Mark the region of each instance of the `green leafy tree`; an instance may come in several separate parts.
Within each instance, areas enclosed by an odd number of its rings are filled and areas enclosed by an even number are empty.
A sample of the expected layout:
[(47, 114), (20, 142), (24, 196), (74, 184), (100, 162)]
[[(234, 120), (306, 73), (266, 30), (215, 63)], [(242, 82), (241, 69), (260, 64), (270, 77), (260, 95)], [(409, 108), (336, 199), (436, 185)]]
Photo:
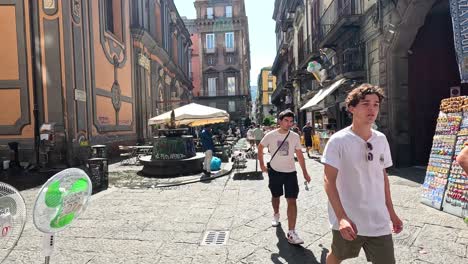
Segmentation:
[(265, 117), (263, 121), (263, 125), (267, 126), (271, 126), (271, 125), (275, 124), (274, 118), (269, 116)]

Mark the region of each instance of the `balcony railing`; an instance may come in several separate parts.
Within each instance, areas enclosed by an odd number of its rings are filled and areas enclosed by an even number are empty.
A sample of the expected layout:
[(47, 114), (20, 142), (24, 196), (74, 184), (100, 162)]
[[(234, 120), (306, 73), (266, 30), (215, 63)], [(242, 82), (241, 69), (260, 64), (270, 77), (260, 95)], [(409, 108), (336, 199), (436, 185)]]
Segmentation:
[(356, 46), (347, 48), (340, 54), (339, 58), (339, 62), (331, 67), (328, 72), (329, 78), (333, 79), (335, 77), (339, 75), (344, 75), (355, 72), (365, 72), (365, 50), (364, 46)]
[(321, 32), (321, 37), (324, 38), (342, 21), (347, 19), (352, 16), (362, 15), (363, 11), (363, 6), (362, 8), (361, 0), (333, 0), (324, 13), (320, 18)]
[(217, 49), (216, 47), (212, 48), (206, 48), (205, 46), (204, 51), (204, 53), (207, 54), (213, 54), (217, 53)]
[(236, 51), (235, 47), (224, 47), (224, 52), (225, 54), (230, 53), (235, 53)]
[(213, 91), (205, 90), (201, 90), (199, 96), (213, 97), (222, 96), (236, 96), (240, 94), (233, 93), (226, 90), (219, 90)]

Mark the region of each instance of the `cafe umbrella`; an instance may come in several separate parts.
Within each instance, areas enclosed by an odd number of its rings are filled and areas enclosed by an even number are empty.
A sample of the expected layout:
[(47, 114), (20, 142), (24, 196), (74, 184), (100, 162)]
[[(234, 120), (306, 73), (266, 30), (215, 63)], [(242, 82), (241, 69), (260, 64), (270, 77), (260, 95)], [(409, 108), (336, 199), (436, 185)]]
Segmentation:
[(194, 103), (190, 103), (152, 118), (148, 120), (148, 125), (154, 125), (169, 124), (171, 121), (171, 117), (172, 111), (174, 120), (176, 126), (186, 125), (192, 127), (201, 126), (211, 124), (229, 122), (230, 115), (224, 110), (202, 105)]

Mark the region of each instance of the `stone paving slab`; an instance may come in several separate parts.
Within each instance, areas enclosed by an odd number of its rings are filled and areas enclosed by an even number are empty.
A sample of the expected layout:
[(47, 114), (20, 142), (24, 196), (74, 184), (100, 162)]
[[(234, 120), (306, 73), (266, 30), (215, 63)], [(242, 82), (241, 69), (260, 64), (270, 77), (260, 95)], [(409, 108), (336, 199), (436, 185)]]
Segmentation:
[[(110, 177), (112, 186), (107, 190), (93, 196), (86, 212), (69, 228), (57, 235), (56, 250), (51, 258), (51, 263), (197, 263), (322, 263), (330, 248), (331, 238), (327, 215), (327, 201), (323, 186), (323, 166), (310, 158), (306, 162), (312, 181), (307, 192), (303, 185), (303, 180), (299, 178), (300, 187), (297, 230), (306, 243), (302, 246), (291, 246), (286, 242), (287, 223), (285, 201), (281, 201), (281, 226), (276, 228), (270, 227), (272, 211), (266, 176), (262, 179), (235, 179), (236, 171), (226, 176), (202, 182), (199, 175), (167, 179), (145, 178), (136, 174), (141, 168), (130, 170), (128, 166), (123, 169), (117, 164), (111, 166)], [(394, 236), (397, 263), (468, 263), (468, 228), (460, 218), (439, 211), (419, 203), (420, 183), (414, 180), (420, 177), (412, 172), (411, 180), (401, 177), (405, 172), (397, 170), (390, 178), (393, 199), (397, 211), (404, 222), (405, 228), (401, 234)], [(34, 227), (30, 216), (21, 239), (5, 263), (43, 263), (41, 252), (41, 234)], [(200, 246), (204, 233), (209, 230), (230, 230), (229, 240), (225, 246)], [(30, 215), (38, 188), (22, 191)], [(365, 257), (362, 251), (359, 257), (342, 263), (365, 263)], [(255, 161), (249, 160), (246, 171), (255, 171)], [(173, 183), (178, 186), (161, 188), (156, 185)], [(177, 185), (182, 181), (196, 181), (191, 184)]]

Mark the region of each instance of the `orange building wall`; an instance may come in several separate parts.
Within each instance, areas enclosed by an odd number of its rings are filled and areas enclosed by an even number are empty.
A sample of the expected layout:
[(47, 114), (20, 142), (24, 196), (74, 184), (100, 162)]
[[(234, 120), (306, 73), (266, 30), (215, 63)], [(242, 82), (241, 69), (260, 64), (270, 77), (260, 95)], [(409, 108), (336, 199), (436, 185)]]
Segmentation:
[(191, 35), (192, 47), (192, 56), (191, 60), (192, 64), (192, 82), (194, 89), (193, 87), (192, 93), (194, 96), (198, 96), (201, 90), (202, 77), (201, 72), (201, 58), (199, 52), (200, 41), (199, 34), (193, 34)]
[(162, 43), (162, 33), (161, 16), (161, 9), (159, 1), (156, 1), (155, 12), (155, 16), (157, 20), (156, 24), (157, 24), (156, 32), (157, 31), (156, 41), (160, 44)]
[(0, 43), (0, 58), (2, 58), (2, 62), (0, 65), (0, 80), (17, 80), (19, 77), (19, 71), (18, 66), (19, 66), (17, 54), (17, 40), (16, 23), (15, 6), (0, 6), (0, 31), (2, 34), (2, 40)]
[(0, 89), (0, 125), (13, 125), (21, 116), (21, 106), (29, 103), (29, 112), (25, 118), (29, 119), (29, 123), (22, 128), (19, 135), (0, 135), (0, 139), (27, 139), (32, 140), (34, 136), (33, 102), (32, 70), (31, 55), (31, 45), (29, 37), (30, 29), (29, 1), (23, 0), (24, 10), (24, 16), (20, 16), (24, 24), (24, 30), (26, 57), (26, 65), (20, 65), (18, 55), (18, 40), (15, 9), (14, 5), (0, 5), (0, 35), (2, 35), (2, 39), (0, 42), (0, 81), (10, 80), (19, 80), (20, 67), (27, 67), (27, 76), (22, 77), (27, 79), (28, 101), (21, 101), (20, 94), (20, 87), (11, 87), (11, 89)]
[(14, 125), (15, 123), (21, 116), (20, 94), (20, 90), (17, 88), (12, 89), (0, 89), (0, 125)]
[[(114, 67), (107, 59), (100, 41), (99, 9), (99, 5), (98, 1), (92, 1), (92, 14), (93, 21), (92, 30), (94, 41), (92, 44), (94, 48), (94, 64), (95, 88), (99, 88), (110, 92), (114, 81)], [(125, 96), (132, 97), (132, 76), (131, 53), (132, 47), (130, 41), (130, 26), (129, 1), (122, 1), (126, 16), (125, 21), (124, 30), (126, 30), (126, 38), (124, 41), (125, 51), (127, 58), (125, 65), (121, 68), (117, 68), (117, 79), (119, 83), (121, 91), (121, 95)], [(101, 97), (96, 99), (96, 116), (100, 125), (116, 125), (116, 114), (111, 102), (110, 98)], [(132, 123), (133, 119), (132, 107), (121, 107), (119, 115), (125, 117), (125, 123)]]
[[(273, 92), (276, 88), (276, 77), (272, 75), (273, 76), (269, 76), (269, 72), (270, 74), (271, 70), (262, 70), (262, 87), (261, 87), (263, 95), (262, 98), (262, 104), (264, 105), (268, 105), (269, 103), (269, 94), (272, 94)], [(272, 91), (268, 91), (268, 80), (272, 80), (272, 87), (273, 87)]]

